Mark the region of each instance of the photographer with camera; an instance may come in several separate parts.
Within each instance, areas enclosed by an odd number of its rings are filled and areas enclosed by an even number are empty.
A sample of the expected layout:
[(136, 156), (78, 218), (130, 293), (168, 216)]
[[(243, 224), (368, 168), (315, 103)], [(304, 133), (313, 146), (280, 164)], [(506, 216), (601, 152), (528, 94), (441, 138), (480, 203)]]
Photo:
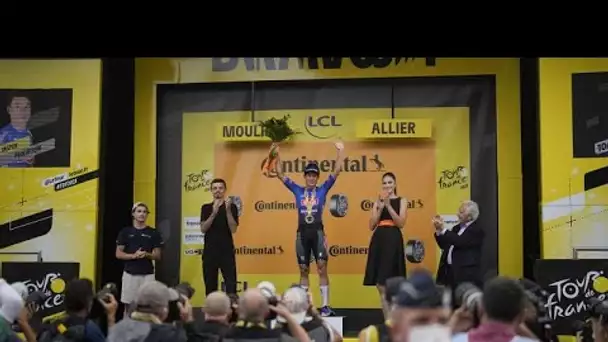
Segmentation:
[[(515, 280), (504, 277), (497, 277), (485, 283), (483, 294), (469, 295), (462, 299), (463, 305), (453, 313), (452, 322), (460, 320), (468, 322), (472, 325), (468, 327), (459, 326), (466, 332), (457, 334), (453, 337), (453, 342), (482, 342), (486, 341), (509, 342), (530, 342), (539, 340), (523, 323), (525, 315), (526, 297), (523, 287)], [(474, 321), (470, 319), (472, 315), (470, 309), (472, 304), (467, 303), (476, 302), (480, 299), (482, 304), (480, 312), (481, 322), (478, 327), (472, 327)]]
[[(186, 296), (178, 294), (176, 291), (157, 281), (151, 281), (144, 284), (140, 287), (134, 302), (133, 311), (129, 317), (125, 318), (110, 329), (107, 342), (123, 342), (127, 341), (134, 342), (183, 342), (188, 341), (192, 342), (202, 340), (196, 334), (192, 309), (189, 301)], [(169, 315), (169, 302), (178, 300), (180, 295), (182, 297), (177, 304), (181, 321), (184, 323), (183, 326), (164, 323)]]
[(310, 339), (303, 328), (292, 317), (282, 304), (275, 305), (269, 305), (269, 301), (258, 288), (252, 288), (245, 291), (243, 295), (240, 297), (238, 306), (239, 320), (229, 329), (222, 341), (229, 342), (233, 342), (237, 341), (246, 342), (254, 342), (260, 340), (264, 340), (264, 342), (281, 341), (282, 335), (281, 329), (271, 329), (264, 323), (271, 311), (284, 319), (292, 336), (301, 342), (310, 342)]
[[(285, 291), (281, 299), (282, 303), (296, 322), (299, 322), (300, 326), (305, 330), (311, 341), (320, 342), (342, 342), (342, 335), (323, 319), (318, 311), (314, 306), (310, 292), (299, 285), (294, 285)], [(281, 325), (277, 326), (283, 331), (282, 341), (297, 342), (291, 333), (289, 326), (285, 325), (286, 321), (281, 317), (277, 317), (277, 322)]]
[[(94, 291), (92, 281), (88, 279), (83, 278), (81, 279), (73, 279), (67, 283), (64, 295), (64, 302), (66, 310), (64, 315), (43, 325), (38, 336), (38, 342), (70, 341), (89, 342), (101, 342), (105, 341), (105, 337), (98, 325), (88, 318), (95, 299)], [(98, 299), (105, 311), (107, 317), (108, 327), (114, 326), (116, 312), (118, 308), (118, 303), (112, 294), (108, 294), (103, 301)]]
[(519, 282), (523, 286), (526, 298), (524, 322), (525, 326), (542, 342), (558, 342), (558, 337), (552, 332), (551, 325), (551, 319), (545, 305), (549, 295), (541, 286), (530, 280), (526, 279), (520, 279)]
[(577, 341), (587, 342), (585, 341), (604, 342), (608, 342), (608, 300), (603, 300), (593, 297), (586, 300), (588, 319), (586, 322), (580, 322), (577, 334)]

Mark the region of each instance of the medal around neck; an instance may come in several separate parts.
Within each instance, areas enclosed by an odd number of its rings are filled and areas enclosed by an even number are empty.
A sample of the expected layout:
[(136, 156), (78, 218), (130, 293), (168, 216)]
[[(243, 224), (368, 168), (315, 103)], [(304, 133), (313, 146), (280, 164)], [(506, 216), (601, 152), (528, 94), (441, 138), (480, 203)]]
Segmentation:
[(310, 224), (314, 223), (315, 219), (313, 215), (313, 207), (316, 203), (316, 189), (313, 189), (313, 190), (309, 192), (305, 192), (304, 203), (306, 207), (306, 215), (304, 219), (307, 224)]

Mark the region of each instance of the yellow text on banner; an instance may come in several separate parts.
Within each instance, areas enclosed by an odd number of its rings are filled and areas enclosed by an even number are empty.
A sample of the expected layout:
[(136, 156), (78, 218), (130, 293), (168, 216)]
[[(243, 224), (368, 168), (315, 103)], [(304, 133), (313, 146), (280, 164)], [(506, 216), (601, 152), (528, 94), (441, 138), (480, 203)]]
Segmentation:
[(227, 142), (232, 141), (269, 141), (270, 139), (265, 135), (264, 128), (257, 122), (239, 122), (235, 123), (221, 123), (216, 126), (217, 128), (216, 136), (218, 141), (223, 141)]
[(432, 120), (428, 119), (409, 119), (405, 120), (390, 119), (386, 120), (367, 120), (357, 121), (356, 126), (356, 134), (358, 138), (428, 138), (432, 137)]

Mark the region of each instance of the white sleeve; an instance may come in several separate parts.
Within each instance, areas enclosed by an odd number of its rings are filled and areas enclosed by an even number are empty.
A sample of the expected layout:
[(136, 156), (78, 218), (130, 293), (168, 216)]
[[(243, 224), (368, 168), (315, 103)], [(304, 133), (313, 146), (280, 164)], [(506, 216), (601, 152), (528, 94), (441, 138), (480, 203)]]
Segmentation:
[(24, 302), (20, 294), (3, 279), (0, 279), (0, 301), (1, 305), (0, 310), (0, 315), (6, 320), (11, 323), (14, 323), (19, 316), (24, 306)]

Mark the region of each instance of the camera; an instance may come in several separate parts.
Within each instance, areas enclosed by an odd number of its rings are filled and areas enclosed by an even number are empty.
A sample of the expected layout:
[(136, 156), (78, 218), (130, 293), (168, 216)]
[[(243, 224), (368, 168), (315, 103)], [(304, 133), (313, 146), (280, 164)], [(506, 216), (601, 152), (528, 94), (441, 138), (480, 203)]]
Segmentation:
[(472, 283), (461, 283), (456, 289), (454, 293), (457, 306), (463, 307), (468, 311), (475, 313), (477, 313), (481, 305), (483, 294), (481, 290)]
[(229, 300), (230, 298), (231, 313), (229, 317), (228, 318), (229, 323), (233, 323), (237, 322), (239, 317), (238, 314), (238, 302), (239, 298), (238, 295), (234, 294), (228, 294)]
[(540, 285), (528, 279), (520, 279), (520, 283), (524, 289), (524, 292), (529, 302), (535, 307), (537, 319), (537, 323), (545, 325), (551, 322), (550, 316), (546, 306), (547, 300), (548, 302), (549, 293), (543, 289)]
[(181, 296), (184, 296), (190, 300), (193, 296), (195, 293), (195, 289), (187, 282), (183, 282), (174, 287), (174, 289), (180, 296), (181, 297), (177, 300), (183, 304), (183, 298), (182, 300)]
[(604, 300), (601, 300), (597, 298), (588, 298), (586, 301), (587, 311), (591, 318), (599, 319), (603, 323), (608, 323), (608, 301)]
[(185, 304), (184, 295), (189, 301), (193, 296), (196, 290), (187, 282), (183, 282), (172, 288), (178, 295), (178, 298), (169, 302), (168, 310), (168, 314), (167, 318), (165, 322), (170, 323), (180, 320), (180, 311), (178, 303)]
[[(278, 306), (279, 301), (276, 295), (276, 289), (274, 285), (270, 282), (266, 281), (261, 281), (257, 286), (257, 287), (265, 298), (270, 306)], [(274, 320), (277, 316), (276, 312), (271, 310), (270, 311), (267, 317), (268, 320)]]
[(108, 283), (102, 287), (97, 293), (96, 295), (98, 299), (106, 303), (110, 303), (111, 302), (110, 295), (117, 299), (118, 295), (118, 291), (117, 287), (115, 283)]

